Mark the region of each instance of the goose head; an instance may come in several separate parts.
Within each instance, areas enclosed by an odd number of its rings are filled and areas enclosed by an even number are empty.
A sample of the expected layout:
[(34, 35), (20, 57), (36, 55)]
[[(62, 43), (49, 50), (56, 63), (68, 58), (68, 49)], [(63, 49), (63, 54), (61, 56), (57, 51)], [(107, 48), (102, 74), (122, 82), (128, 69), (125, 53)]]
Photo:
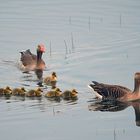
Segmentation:
[(37, 60), (41, 60), (42, 56), (42, 55), (45, 51), (45, 46), (43, 44), (39, 44), (37, 47)]
[(72, 97), (76, 97), (78, 93), (76, 89), (72, 89), (71, 93), (72, 91)]

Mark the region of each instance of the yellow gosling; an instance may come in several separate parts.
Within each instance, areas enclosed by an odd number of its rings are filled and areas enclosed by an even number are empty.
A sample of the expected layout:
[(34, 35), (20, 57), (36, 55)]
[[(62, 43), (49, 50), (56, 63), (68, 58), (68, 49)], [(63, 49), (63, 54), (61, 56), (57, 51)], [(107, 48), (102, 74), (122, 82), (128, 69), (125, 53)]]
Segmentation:
[(57, 80), (57, 76), (55, 72), (52, 72), (52, 74), (44, 79), (44, 83), (49, 86), (56, 87)]
[(36, 90), (33, 89), (28, 91), (26, 94), (27, 97), (38, 97), (42, 96), (41, 92), (43, 92), (41, 88), (37, 88)]
[(12, 92), (12, 90), (8, 85), (4, 90), (4, 95), (7, 96), (11, 96)]
[(56, 97), (60, 97), (62, 93), (61, 94), (62, 91), (58, 88), (54, 89), (56, 90), (48, 91), (45, 95), (45, 97), (52, 98)]
[(12, 95), (17, 96), (15, 95), (20, 96), (25, 96), (25, 93), (26, 91), (24, 87), (20, 87), (22, 88), (14, 88), (12, 91)]
[(72, 89), (71, 91), (69, 90), (64, 91), (62, 94), (62, 98), (66, 100), (77, 99), (77, 94), (79, 93), (75, 90), (77, 89)]
[(34, 97), (35, 95), (35, 90), (31, 89), (33, 90), (29, 90), (26, 94), (27, 97)]
[(37, 97), (41, 97), (42, 95), (43, 90), (41, 88), (37, 88), (39, 89), (35, 90), (35, 96)]

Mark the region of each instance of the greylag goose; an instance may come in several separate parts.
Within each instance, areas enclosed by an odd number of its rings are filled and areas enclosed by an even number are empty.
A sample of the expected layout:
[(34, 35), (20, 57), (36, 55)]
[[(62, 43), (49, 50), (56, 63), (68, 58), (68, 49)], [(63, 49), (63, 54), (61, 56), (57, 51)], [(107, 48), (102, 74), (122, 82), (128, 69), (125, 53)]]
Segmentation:
[(77, 99), (77, 95), (78, 91), (77, 93), (76, 89), (72, 89), (71, 91), (69, 90), (64, 91), (62, 94), (62, 98), (66, 100), (75, 99)]
[(116, 100), (124, 102), (129, 101), (139, 100), (140, 98), (140, 90), (139, 92), (140, 86), (140, 72), (136, 72), (138, 73), (135, 73), (134, 82), (134, 91), (132, 91), (129, 89), (125, 87), (118, 85), (111, 85), (95, 82), (97, 81), (92, 81), (92, 84), (88, 85), (88, 87), (92, 89), (95, 93), (97, 97), (103, 100), (106, 99)]
[(39, 44), (37, 47), (37, 55), (31, 53), (31, 51), (29, 49), (25, 51), (19, 52), (21, 53), (20, 64), (20, 68), (23, 72), (27, 72), (36, 70), (37, 69), (44, 70), (45, 68), (45, 63), (42, 59), (42, 55), (45, 51), (45, 46), (43, 44)]
[(42, 55), (45, 51), (45, 46), (43, 44), (39, 44), (37, 47), (37, 55), (31, 53), (31, 51), (29, 49), (25, 51), (20, 52), (21, 54), (20, 65), (20, 69), (25, 73), (29, 72), (30, 71), (35, 71), (35, 73), (37, 77), (39, 80), (38, 85), (40, 86), (44, 86), (42, 85), (43, 75), (43, 70), (44, 70), (46, 66), (45, 67), (45, 63), (42, 58)]

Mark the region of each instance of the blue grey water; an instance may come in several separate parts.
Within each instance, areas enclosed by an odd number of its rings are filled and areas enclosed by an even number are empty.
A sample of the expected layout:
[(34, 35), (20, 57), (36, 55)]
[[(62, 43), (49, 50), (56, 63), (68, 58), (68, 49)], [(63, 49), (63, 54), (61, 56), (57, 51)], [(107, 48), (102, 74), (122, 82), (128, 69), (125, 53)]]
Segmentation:
[(42, 100), (34, 99), (35, 100), (27, 99), (23, 100), (19, 98), (12, 98), (8, 99), (0, 98), (0, 136), (2, 140), (39, 140), (70, 140), (77, 139), (86, 140), (115, 139), (124, 140), (139, 139), (140, 135), (139, 128), (136, 124), (134, 107), (131, 105), (119, 111), (95, 111), (94, 107), (92, 108), (92, 102), (94, 95), (87, 86), (92, 80), (110, 84), (117, 84), (125, 86), (133, 90), (134, 80), (134, 73), (140, 71), (140, 4), (140, 0), (69, 0), (23, 0), (0, 0), (0, 87), (10, 86), (13, 88), (23, 86), (28, 89), (36, 88), (36, 77), (33, 72), (29, 77), (21, 72), (17, 67), (18, 60), (20, 59), (20, 51), (28, 49), (35, 53), (37, 44), (42, 43), (46, 45), (46, 53), (42, 55), (48, 67), (44, 72), (44, 76), (49, 74), (54, 70), (58, 76), (58, 86), (62, 90), (76, 88), (79, 92), (77, 101), (73, 102), (59, 101), (61, 102), (50, 101), (44, 98)]

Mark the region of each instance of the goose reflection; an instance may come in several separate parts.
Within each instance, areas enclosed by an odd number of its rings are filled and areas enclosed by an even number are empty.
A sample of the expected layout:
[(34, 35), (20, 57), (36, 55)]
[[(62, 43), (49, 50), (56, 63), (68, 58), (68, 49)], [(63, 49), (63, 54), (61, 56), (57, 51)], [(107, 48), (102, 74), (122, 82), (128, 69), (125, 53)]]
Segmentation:
[(135, 113), (135, 117), (136, 125), (139, 126), (140, 126), (140, 101), (138, 102), (132, 102), (132, 105), (134, 109)]
[(103, 111), (114, 112), (121, 111), (125, 109), (130, 106), (132, 106), (134, 109), (135, 114), (135, 118), (136, 126), (140, 126), (140, 101), (131, 102), (123, 103), (125, 102), (113, 101), (95, 101), (90, 104), (88, 106), (89, 111)]

